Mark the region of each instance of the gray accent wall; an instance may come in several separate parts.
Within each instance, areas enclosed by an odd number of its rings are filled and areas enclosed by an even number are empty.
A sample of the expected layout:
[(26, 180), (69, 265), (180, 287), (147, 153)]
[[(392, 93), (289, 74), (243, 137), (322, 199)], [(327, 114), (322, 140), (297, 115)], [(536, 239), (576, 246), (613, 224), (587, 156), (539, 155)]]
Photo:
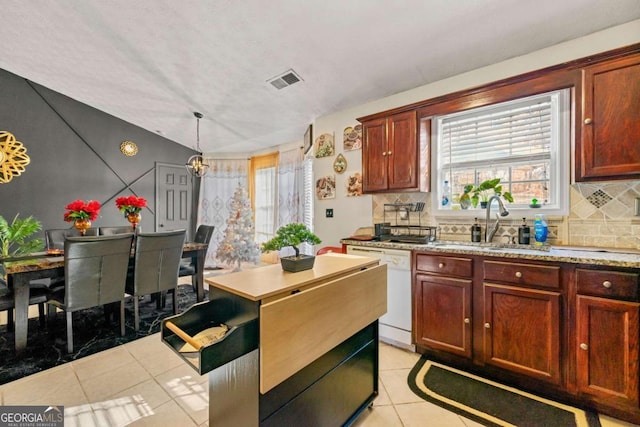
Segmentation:
[[(159, 163), (183, 165), (195, 151), (179, 144), (11, 73), (0, 69), (0, 129), (11, 133), (24, 144), (31, 161), (23, 174), (0, 186), (0, 215), (9, 221), (19, 212), (21, 218), (31, 215), (42, 222), (43, 228), (68, 228), (72, 225), (63, 221), (64, 207), (75, 199), (98, 200), (103, 206), (98, 219), (93, 222), (93, 226), (121, 226), (129, 224), (115, 206), (115, 198), (135, 194), (147, 199), (149, 207), (142, 211), (142, 231), (155, 231), (155, 164)], [(126, 139), (136, 143), (139, 150), (135, 157), (127, 157), (120, 152), (120, 143)], [(193, 180), (192, 218), (190, 228), (194, 228), (199, 184), (198, 179)]]

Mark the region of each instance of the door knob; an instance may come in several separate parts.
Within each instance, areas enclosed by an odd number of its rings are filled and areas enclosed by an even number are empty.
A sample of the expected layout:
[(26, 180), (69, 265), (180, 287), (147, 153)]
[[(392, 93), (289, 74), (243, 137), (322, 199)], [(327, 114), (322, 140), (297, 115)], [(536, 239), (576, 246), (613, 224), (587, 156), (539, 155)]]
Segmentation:
[(518, 271), (518, 272), (515, 273), (515, 275), (517, 278), (521, 278), (522, 277), (522, 273)]
[(592, 119), (591, 118), (587, 118), (584, 120), (584, 124), (588, 124), (587, 125), (592, 123)]
[(164, 224), (159, 224), (159, 227), (164, 227)]
[(610, 288), (612, 285), (612, 284), (609, 280), (603, 282), (603, 286), (606, 288)]
[(580, 346), (581, 349), (584, 350), (588, 350), (588, 345), (585, 343), (581, 343)]
[(489, 324), (488, 322), (484, 324), (484, 326), (486, 329), (490, 329), (491, 325), (490, 327), (490, 322)]
[(469, 324), (470, 322), (470, 318), (466, 317), (468, 318), (464, 318), (464, 322), (465, 324)]

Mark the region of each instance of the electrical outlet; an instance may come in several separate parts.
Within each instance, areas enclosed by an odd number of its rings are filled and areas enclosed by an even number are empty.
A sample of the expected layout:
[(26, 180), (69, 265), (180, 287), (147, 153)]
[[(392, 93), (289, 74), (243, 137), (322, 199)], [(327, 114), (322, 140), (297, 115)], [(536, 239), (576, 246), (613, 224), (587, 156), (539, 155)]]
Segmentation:
[(333, 218), (333, 209), (326, 209), (325, 214), (327, 219), (328, 218)]

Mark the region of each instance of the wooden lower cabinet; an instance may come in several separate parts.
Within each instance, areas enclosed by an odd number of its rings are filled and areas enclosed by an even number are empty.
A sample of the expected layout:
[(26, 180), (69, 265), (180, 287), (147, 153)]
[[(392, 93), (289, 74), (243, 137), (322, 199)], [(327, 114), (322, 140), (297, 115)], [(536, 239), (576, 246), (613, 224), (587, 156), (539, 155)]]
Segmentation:
[(484, 361), (488, 364), (556, 384), (561, 384), (560, 307), (561, 293), (555, 292), (484, 283)]
[(588, 396), (599, 402), (620, 405), (630, 405), (637, 408), (640, 403), (639, 387), (640, 375), (639, 365), (640, 331), (639, 322), (640, 304), (636, 303), (589, 296), (577, 295), (577, 384), (579, 392)]
[(471, 358), (472, 354), (471, 303), (472, 281), (467, 279), (460, 279), (418, 274), (415, 280), (416, 284), (417, 316), (420, 320), (416, 326), (416, 339), (417, 343), (431, 348), (441, 350), (464, 357)]

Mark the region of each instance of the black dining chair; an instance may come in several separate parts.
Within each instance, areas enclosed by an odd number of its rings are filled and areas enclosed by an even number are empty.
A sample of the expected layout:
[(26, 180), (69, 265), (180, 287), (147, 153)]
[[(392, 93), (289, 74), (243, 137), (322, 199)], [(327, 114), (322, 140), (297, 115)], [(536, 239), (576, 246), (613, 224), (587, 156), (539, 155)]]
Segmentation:
[[(81, 234), (74, 228), (68, 228), (66, 229), (49, 229), (45, 230), (45, 245), (46, 249), (53, 249), (62, 250), (64, 249), (65, 239), (68, 237), (77, 237)], [(86, 229), (85, 236), (98, 236), (98, 228), (94, 228)]]
[(178, 272), (186, 234), (185, 229), (175, 231), (151, 233), (140, 233), (136, 235), (135, 246), (134, 265), (127, 278), (126, 293), (133, 296), (134, 308), (135, 331), (139, 331), (139, 297), (158, 293), (160, 297), (168, 291), (173, 290), (173, 314), (177, 314), (177, 296)]
[[(190, 276), (192, 277), (192, 286), (195, 292), (196, 287), (197, 261), (197, 257), (190, 257), (192, 258), (183, 259), (180, 264), (179, 277)], [(201, 224), (197, 229), (194, 239), (194, 243), (200, 243), (209, 244), (213, 234), (215, 226)]]
[(131, 226), (113, 226), (99, 227), (99, 235), (111, 235), (131, 233), (141, 232), (141, 226), (138, 225), (134, 231)]
[(66, 237), (64, 249), (65, 271), (64, 286), (50, 293), (48, 301), (50, 312), (53, 307), (63, 309), (66, 313), (67, 341), (67, 349), (68, 353), (73, 353), (73, 340), (72, 317), (74, 312), (81, 310), (113, 303), (120, 302), (120, 332), (123, 337), (125, 333), (124, 310), (125, 286), (132, 244), (133, 234), (122, 234), (113, 236)]

